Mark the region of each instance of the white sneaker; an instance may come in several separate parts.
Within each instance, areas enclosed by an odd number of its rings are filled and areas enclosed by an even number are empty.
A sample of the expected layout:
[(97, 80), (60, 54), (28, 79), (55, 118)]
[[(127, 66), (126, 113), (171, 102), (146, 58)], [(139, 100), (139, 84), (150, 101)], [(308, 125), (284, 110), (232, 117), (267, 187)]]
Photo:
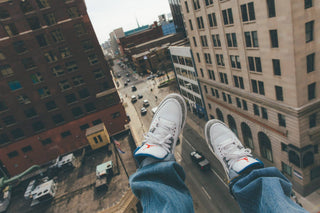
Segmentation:
[(136, 149), (134, 153), (134, 157), (139, 161), (146, 157), (151, 157), (157, 159), (163, 160), (169, 153), (173, 153), (180, 133), (184, 126), (186, 119), (187, 114), (187, 110), (185, 102), (182, 96), (178, 94), (173, 93), (165, 97), (159, 105), (154, 115), (150, 126), (149, 131), (145, 136), (145, 138), (141, 146)]
[(222, 164), (227, 175), (229, 179), (229, 181), (238, 176), (246, 170), (250, 168), (263, 168), (263, 164), (260, 160), (252, 158), (251, 150), (243, 146), (237, 137), (221, 120), (214, 119), (207, 122), (205, 126), (205, 132), (206, 140), (210, 149)]

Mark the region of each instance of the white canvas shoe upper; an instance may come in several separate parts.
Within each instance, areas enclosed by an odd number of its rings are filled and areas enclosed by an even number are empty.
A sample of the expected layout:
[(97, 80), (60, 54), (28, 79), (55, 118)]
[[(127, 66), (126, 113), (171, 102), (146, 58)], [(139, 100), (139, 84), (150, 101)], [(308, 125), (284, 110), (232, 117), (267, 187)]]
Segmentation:
[(152, 157), (156, 159), (164, 159), (169, 153), (173, 153), (177, 141), (180, 133), (185, 123), (186, 117), (186, 107), (184, 99), (178, 94), (170, 94), (160, 103), (156, 112), (155, 113), (148, 132), (146, 135), (141, 147), (138, 147), (134, 153), (134, 156), (137, 160), (141, 157)]

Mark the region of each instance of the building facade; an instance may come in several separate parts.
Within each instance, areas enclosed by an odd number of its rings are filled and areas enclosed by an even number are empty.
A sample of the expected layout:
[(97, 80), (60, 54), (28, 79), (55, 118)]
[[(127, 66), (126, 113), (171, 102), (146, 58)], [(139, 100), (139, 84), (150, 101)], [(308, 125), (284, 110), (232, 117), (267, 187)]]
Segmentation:
[(172, 16), (176, 29), (177, 32), (182, 32), (185, 36), (186, 34), (184, 23), (183, 16), (181, 10), (181, 1), (179, 0), (169, 0), (169, 4)]
[(35, 164), (44, 164), (62, 154), (74, 151), (88, 145), (85, 135), (86, 129), (103, 122), (109, 134), (113, 135), (123, 130), (126, 122), (126, 114), (112, 80), (109, 68), (105, 60), (87, 13), (85, 4), (83, 0), (9, 0), (0, 2), (0, 86), (0, 168), (9, 175), (14, 175)]
[(189, 45), (182, 45), (180, 46), (173, 46), (169, 47), (170, 52), (175, 74), (176, 74), (176, 77), (180, 92), (186, 100), (187, 108), (188, 110), (200, 118), (206, 119), (206, 114), (205, 105), (204, 105), (200, 86), (198, 82), (197, 73), (195, 68), (191, 50)]
[(320, 156), (319, 152), (320, 132), (320, 86), (319, 63), (316, 59), (319, 55), (319, 18), (320, 2), (312, 0), (286, 0), (282, 1), (268, 0), (264, 1), (256, 0), (222, 0), (218, 1), (208, 0), (182, 0), (181, 4), (186, 28), (195, 60), (200, 83), (209, 118), (216, 118), (226, 122), (246, 146), (251, 148), (255, 154), (265, 162), (266, 166), (276, 166), (292, 181), (294, 188), (303, 195), (309, 194), (320, 186)]

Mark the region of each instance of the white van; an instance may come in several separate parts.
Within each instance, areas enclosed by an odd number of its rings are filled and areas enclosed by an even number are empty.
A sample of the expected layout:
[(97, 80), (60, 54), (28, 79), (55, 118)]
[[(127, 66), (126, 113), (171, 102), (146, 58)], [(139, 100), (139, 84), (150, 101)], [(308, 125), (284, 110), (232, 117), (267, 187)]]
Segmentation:
[(153, 107), (155, 108), (151, 108), (153, 109), (151, 110), (154, 115), (158, 107)]

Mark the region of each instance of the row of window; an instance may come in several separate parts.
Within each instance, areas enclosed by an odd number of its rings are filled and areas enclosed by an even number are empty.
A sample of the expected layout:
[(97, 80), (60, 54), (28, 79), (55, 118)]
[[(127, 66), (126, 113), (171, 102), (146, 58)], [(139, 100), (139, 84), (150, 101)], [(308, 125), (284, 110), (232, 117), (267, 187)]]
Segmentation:
[(179, 56), (172, 55), (173, 64), (174, 63), (175, 63), (188, 66), (191, 67), (193, 67), (193, 63), (191, 57), (187, 57)]
[(179, 75), (181, 75), (187, 78), (192, 80), (197, 81), (197, 77), (195, 72), (193, 71), (188, 70), (176, 67), (175, 66), (176, 73)]
[[(253, 104), (252, 106), (253, 108), (253, 112), (255, 116), (260, 116), (264, 119), (268, 120), (268, 113), (266, 108), (258, 105), (257, 104)], [(247, 101), (243, 99), (242, 100), (238, 97), (235, 97), (237, 107), (246, 111), (248, 111)], [(231, 95), (225, 92), (221, 92), (223, 101), (229, 104), (233, 104), (233, 100)], [(286, 127), (286, 122), (284, 114), (278, 113), (278, 122), (279, 126)], [(211, 94), (212, 96), (217, 98), (218, 100), (220, 97), (219, 92), (217, 89), (211, 88)], [(207, 95), (208, 93), (208, 89), (206, 85), (204, 85), (204, 90)], [(211, 104), (208, 104), (209, 109), (211, 109)]]

